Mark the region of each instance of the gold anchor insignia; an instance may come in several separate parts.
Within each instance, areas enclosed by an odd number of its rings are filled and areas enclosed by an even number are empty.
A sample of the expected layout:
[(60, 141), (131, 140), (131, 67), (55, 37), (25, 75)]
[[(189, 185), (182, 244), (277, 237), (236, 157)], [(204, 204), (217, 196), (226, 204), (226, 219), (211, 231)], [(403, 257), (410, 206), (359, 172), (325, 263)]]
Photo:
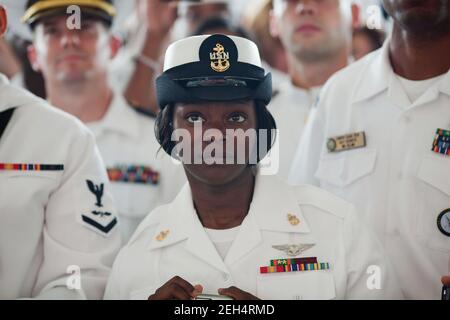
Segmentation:
[(159, 234), (158, 235), (156, 238), (157, 241), (161, 242), (166, 239), (166, 238), (170, 232), (169, 230), (165, 230), (167, 231), (163, 231)]
[(290, 214), (288, 214), (288, 219), (291, 225), (294, 226), (298, 226), (300, 224), (300, 220), (297, 217), (297, 216)]
[(214, 71), (219, 72), (223, 72), (227, 71), (230, 67), (231, 66), (229, 60), (229, 53), (225, 52), (225, 48), (220, 44), (218, 43), (215, 48), (214, 48), (212, 53), (210, 53), (211, 63), (211, 67)]

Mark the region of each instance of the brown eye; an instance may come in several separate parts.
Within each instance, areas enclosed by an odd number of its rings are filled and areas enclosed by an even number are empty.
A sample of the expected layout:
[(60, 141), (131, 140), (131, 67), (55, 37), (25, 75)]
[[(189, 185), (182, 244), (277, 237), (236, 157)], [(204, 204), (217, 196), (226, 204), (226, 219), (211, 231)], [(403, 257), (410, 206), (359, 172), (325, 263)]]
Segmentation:
[(246, 121), (247, 119), (248, 118), (244, 115), (239, 113), (233, 113), (228, 119), (229, 122), (238, 123), (242, 123)]
[(194, 124), (200, 122), (205, 122), (205, 120), (198, 114), (191, 114), (187, 116), (186, 119), (189, 123)]

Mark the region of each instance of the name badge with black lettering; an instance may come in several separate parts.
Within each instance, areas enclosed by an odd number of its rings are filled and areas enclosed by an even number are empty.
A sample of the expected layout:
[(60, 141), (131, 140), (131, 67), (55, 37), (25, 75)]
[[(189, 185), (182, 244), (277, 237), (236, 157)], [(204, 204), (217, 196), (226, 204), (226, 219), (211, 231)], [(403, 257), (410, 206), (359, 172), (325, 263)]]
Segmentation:
[(332, 153), (351, 150), (354, 149), (362, 148), (366, 147), (366, 137), (365, 132), (357, 132), (359, 133), (354, 133), (346, 135), (329, 138), (327, 142), (327, 148), (330, 153)]

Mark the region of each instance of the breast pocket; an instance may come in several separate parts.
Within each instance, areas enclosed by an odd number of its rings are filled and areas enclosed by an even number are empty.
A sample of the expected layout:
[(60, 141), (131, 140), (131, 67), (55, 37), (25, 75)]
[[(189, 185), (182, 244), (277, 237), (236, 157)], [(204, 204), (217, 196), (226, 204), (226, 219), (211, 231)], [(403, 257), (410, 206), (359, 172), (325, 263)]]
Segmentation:
[(334, 279), (331, 273), (324, 271), (310, 271), (308, 272), (303, 272), (284, 274), (269, 274), (259, 275), (257, 281), (257, 297), (264, 300), (328, 300), (336, 298), (336, 292)]
[(450, 251), (450, 237), (443, 234), (439, 229), (437, 223), (439, 214), (450, 207), (450, 157), (438, 155), (426, 155), (423, 159), (419, 167), (417, 175), (419, 182), (417, 193), (423, 200), (418, 203), (419, 209), (417, 223), (417, 231), (420, 237), (429, 247), (449, 253)]
[(341, 188), (346, 187), (369, 175), (374, 171), (376, 162), (377, 154), (375, 149), (365, 149), (363, 150), (358, 150), (346, 151), (336, 154), (329, 154), (321, 159), (317, 170), (314, 176), (321, 181), (333, 187)]

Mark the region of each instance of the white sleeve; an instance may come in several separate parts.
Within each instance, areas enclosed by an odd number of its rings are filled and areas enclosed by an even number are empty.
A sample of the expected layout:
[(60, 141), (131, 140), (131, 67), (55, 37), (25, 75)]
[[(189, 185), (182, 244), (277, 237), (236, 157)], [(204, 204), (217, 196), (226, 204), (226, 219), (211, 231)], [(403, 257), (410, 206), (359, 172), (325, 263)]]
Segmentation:
[(70, 151), (64, 164), (64, 173), (58, 187), (53, 192), (48, 200), (46, 208), (43, 235), (43, 253), (44, 259), (38, 273), (36, 282), (33, 292), (33, 297), (39, 299), (101, 299), (103, 294), (113, 261), (121, 245), (120, 235), (118, 231), (116, 214), (109, 191), (109, 184), (105, 169), (92, 135), (86, 130), (76, 131), (70, 143)]
[[(120, 269), (118, 266), (121, 262), (121, 256), (122, 251), (118, 255), (114, 263), (112, 271), (108, 280), (107, 283), (106, 290), (105, 288), (104, 300), (125, 300), (126, 298), (121, 296), (120, 284), (118, 274), (117, 274)], [(121, 250), (126, 250), (126, 247), (123, 249)]]
[(296, 151), (290, 172), (288, 182), (293, 185), (299, 185), (306, 184), (320, 186), (320, 182), (315, 176), (321, 153), (325, 143), (325, 124), (322, 106), (320, 104), (311, 110), (310, 117)]
[(344, 223), (344, 236), (345, 258), (347, 270), (347, 282), (346, 295), (345, 299), (376, 299), (387, 300), (404, 298), (400, 288), (393, 268), (381, 244), (376, 237), (373, 231), (360, 218), (355, 211), (353, 205), (351, 205), (350, 212)]

